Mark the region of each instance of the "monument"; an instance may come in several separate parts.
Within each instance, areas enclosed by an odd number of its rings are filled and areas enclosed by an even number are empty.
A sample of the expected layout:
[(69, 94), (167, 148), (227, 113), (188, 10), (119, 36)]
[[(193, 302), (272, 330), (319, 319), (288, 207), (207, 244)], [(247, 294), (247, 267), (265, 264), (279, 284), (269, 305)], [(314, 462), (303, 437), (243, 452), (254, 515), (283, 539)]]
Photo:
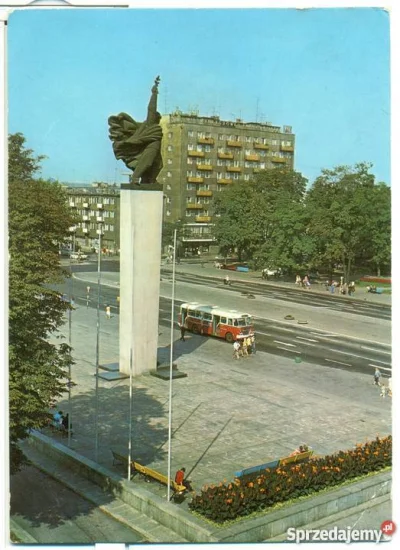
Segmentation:
[(129, 183), (121, 185), (120, 202), (120, 305), (119, 332), (120, 336), (119, 373), (130, 374), (130, 359), (132, 355), (132, 367), (134, 376), (154, 370), (157, 364), (161, 240), (163, 205), (163, 189), (156, 179), (162, 167), (161, 147), (162, 131), (160, 124), (161, 115), (157, 112), (157, 98), (160, 79), (158, 76), (152, 86), (146, 121), (139, 123), (125, 113), (109, 117), (109, 135), (112, 142), (115, 157), (122, 160), (132, 172)]

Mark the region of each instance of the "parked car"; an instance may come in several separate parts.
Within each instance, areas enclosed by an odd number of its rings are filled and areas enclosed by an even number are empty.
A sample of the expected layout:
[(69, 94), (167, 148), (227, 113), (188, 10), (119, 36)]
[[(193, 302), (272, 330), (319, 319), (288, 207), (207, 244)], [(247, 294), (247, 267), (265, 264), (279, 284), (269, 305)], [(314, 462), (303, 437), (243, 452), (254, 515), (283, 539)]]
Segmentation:
[(72, 260), (83, 261), (87, 259), (89, 257), (85, 254), (83, 254), (79, 252), (77, 253), (72, 253), (70, 256), (70, 257)]
[(279, 277), (282, 273), (281, 269), (277, 268), (272, 268), (266, 267), (268, 268), (264, 268), (261, 273), (263, 279), (267, 279), (270, 277), (275, 277), (275, 278)]

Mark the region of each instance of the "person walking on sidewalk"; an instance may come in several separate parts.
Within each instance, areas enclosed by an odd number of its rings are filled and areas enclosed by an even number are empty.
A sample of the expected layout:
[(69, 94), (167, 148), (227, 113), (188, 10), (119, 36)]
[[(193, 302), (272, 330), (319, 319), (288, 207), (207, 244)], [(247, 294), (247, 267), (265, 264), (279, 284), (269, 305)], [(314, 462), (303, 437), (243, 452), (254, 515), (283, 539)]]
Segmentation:
[(376, 368), (374, 374), (374, 380), (373, 384), (378, 386), (382, 385), (380, 383), (381, 373), (378, 368)]
[(238, 341), (235, 341), (233, 345), (233, 356), (234, 360), (235, 358), (239, 360), (239, 355), (240, 345)]
[(180, 327), (181, 336), (180, 340), (183, 341), (185, 341), (185, 336), (186, 328), (184, 324), (181, 324)]
[(255, 355), (256, 353), (256, 348), (255, 337), (254, 333), (251, 337), (251, 351), (252, 355)]
[(109, 321), (111, 318), (111, 309), (110, 305), (107, 305), (105, 309), (106, 313), (106, 317)]

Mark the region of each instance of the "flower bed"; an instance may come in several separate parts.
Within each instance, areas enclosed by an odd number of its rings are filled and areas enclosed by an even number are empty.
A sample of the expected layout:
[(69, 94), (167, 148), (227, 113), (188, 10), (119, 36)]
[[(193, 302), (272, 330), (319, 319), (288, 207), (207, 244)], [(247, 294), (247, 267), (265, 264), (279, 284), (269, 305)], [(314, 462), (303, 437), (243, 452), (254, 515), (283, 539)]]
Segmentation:
[(380, 470), (391, 465), (392, 455), (392, 436), (377, 439), (363, 444), (357, 444), (355, 448), (347, 451), (341, 451), (337, 453), (296, 465), (285, 465), (273, 470), (266, 470), (252, 481), (244, 481), (237, 479), (230, 483), (221, 483), (217, 486), (205, 486), (199, 495), (195, 495), (189, 504), (189, 508), (216, 522), (221, 523), (268, 508), (278, 503), (314, 493), (326, 488), (335, 486), (347, 480)]

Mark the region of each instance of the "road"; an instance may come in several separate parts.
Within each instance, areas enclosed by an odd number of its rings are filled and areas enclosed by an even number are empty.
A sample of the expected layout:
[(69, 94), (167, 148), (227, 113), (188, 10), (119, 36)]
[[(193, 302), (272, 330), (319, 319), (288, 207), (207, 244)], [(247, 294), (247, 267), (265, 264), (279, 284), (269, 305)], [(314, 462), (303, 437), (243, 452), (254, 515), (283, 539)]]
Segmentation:
[(11, 508), (10, 517), (19, 526), (41, 544), (60, 544), (64, 543), (73, 544), (106, 543), (133, 543), (146, 542), (143, 537), (131, 529), (114, 520), (96, 507), (54, 479), (32, 466), (25, 466), (22, 470), (12, 477), (10, 482), (11, 496)]
[[(376, 366), (380, 369), (383, 376), (391, 376), (391, 349), (390, 345), (369, 340), (364, 341), (343, 335), (289, 323), (285, 323), (255, 315), (255, 322), (257, 338), (257, 349), (275, 355), (290, 357), (299, 357), (301, 361), (357, 372), (372, 374)], [(90, 289), (88, 301), (87, 285), (84, 281), (73, 279), (73, 295), (77, 306), (81, 306), (93, 308), (97, 308), (97, 291), (95, 287)], [(103, 312), (106, 304), (110, 304), (114, 315), (118, 315), (118, 288), (103, 285), (101, 289), (101, 296), (100, 301)], [(171, 322), (171, 303), (169, 298), (161, 297), (159, 323), (160, 327), (169, 327)], [(320, 309), (325, 313), (328, 308), (341, 308), (339, 313), (343, 314), (350, 313), (345, 310), (350, 307), (347, 303), (330, 305), (323, 310), (320, 304), (320, 297), (312, 295), (312, 306)], [(363, 303), (357, 303), (358, 312), (366, 310), (366, 317), (373, 315), (376, 307), (379, 316), (381, 307)], [(178, 319), (180, 301), (176, 300), (174, 319)], [(58, 287), (60, 291), (69, 294), (69, 282), (62, 287)], [(240, 295), (244, 291), (229, 288), (229, 292), (236, 292)], [(358, 323), (362, 324), (363, 319), (360, 315), (357, 319)], [(222, 294), (227, 289), (221, 288), (218, 292)], [(308, 298), (308, 307), (310, 302), (310, 297), (305, 296), (304, 300)], [(201, 280), (199, 286), (205, 285)], [(286, 290), (280, 292), (285, 296)], [(220, 345), (228, 345), (223, 341)], [(187, 277), (181, 279), (186, 281)]]

